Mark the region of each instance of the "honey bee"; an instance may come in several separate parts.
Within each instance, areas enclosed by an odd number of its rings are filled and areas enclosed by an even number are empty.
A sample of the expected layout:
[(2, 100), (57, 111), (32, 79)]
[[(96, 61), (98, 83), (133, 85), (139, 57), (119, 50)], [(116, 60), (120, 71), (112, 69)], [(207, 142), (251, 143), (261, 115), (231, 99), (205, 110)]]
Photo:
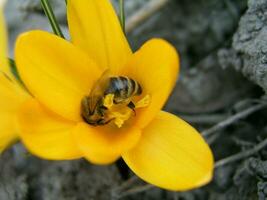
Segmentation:
[(125, 103), (128, 107), (134, 111), (135, 106), (131, 99), (132, 97), (142, 95), (142, 88), (138, 82), (126, 76), (109, 76), (104, 72), (101, 78), (95, 84), (89, 95), (90, 96), (86, 96), (82, 99), (81, 106), (81, 114), (84, 120), (89, 124), (95, 126), (104, 125), (108, 123), (114, 119), (109, 119), (106, 115), (108, 108), (104, 106), (104, 100), (107, 95), (112, 94), (114, 95), (113, 102), (115, 104), (121, 104)]

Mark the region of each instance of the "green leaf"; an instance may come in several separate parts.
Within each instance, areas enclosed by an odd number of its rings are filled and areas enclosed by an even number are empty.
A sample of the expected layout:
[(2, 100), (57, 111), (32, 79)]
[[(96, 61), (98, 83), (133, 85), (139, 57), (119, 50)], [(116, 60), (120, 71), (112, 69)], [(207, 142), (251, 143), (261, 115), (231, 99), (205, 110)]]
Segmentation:
[(125, 32), (125, 11), (124, 4), (124, 0), (119, 0), (119, 17), (121, 26), (124, 32)]
[(23, 82), (19, 75), (16, 65), (15, 61), (13, 59), (9, 58), (8, 61), (9, 59), (9, 64), (10, 70), (18, 82), (19, 83), (22, 85), (26, 92), (28, 92), (30, 94)]

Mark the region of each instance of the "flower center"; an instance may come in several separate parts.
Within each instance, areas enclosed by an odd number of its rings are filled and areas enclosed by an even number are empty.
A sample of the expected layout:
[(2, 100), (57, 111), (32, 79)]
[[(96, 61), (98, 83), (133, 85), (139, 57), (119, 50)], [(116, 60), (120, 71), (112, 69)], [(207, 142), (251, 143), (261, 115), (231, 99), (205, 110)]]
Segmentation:
[[(120, 105), (118, 105), (114, 104), (114, 94), (107, 94), (109, 95), (105, 96), (103, 105), (108, 109), (107, 114), (108, 118), (113, 119), (115, 124), (120, 128), (124, 123), (126, 121), (131, 117), (136, 115), (136, 113), (135, 109), (143, 108), (148, 106), (150, 102), (150, 97), (151, 96), (147, 95), (140, 100), (135, 103), (135, 104), (131, 101), (129, 101), (133, 104), (129, 104), (129, 102), (127, 105), (124, 103)], [(128, 106), (130, 105), (134, 105), (134, 107)]]
[(136, 116), (136, 110), (142, 108), (147, 107), (150, 103), (150, 95), (145, 95), (144, 97), (140, 98), (142, 94), (142, 89), (139, 83), (131, 78), (122, 76), (116, 77), (110, 77), (106, 80), (99, 80), (91, 92), (90, 95), (83, 98), (81, 104), (81, 114), (84, 120), (89, 124), (95, 126), (105, 125), (111, 122), (115, 124), (118, 128), (122, 127), (124, 123), (132, 117)]

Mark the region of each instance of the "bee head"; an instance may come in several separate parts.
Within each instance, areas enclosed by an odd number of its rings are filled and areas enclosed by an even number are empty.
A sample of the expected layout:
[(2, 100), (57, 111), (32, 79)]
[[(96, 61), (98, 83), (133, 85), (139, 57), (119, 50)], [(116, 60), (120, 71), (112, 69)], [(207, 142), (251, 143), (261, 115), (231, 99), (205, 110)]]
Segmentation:
[[(88, 124), (93, 125), (104, 125), (105, 123), (105, 113), (106, 109), (102, 104), (102, 100), (100, 97), (96, 102), (96, 99), (94, 98), (88, 97), (84, 97), (81, 103), (81, 115), (82, 117)], [(93, 101), (95, 102), (92, 102)]]

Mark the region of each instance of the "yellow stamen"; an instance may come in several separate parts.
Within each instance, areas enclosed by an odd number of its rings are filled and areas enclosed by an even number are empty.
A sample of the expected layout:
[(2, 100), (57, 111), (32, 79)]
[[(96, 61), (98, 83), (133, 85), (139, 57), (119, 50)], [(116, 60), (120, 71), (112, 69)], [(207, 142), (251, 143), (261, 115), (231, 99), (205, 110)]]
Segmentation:
[(109, 94), (105, 96), (103, 104), (105, 107), (109, 109), (113, 106), (114, 94)]
[[(118, 128), (121, 128), (125, 122), (126, 121), (134, 114), (132, 110), (128, 106), (127, 108), (127, 103), (121, 104), (114, 104), (114, 94), (109, 94), (105, 96), (103, 104), (107, 109), (108, 107), (108, 112), (107, 114), (109, 119), (113, 119), (113, 121)], [(150, 103), (151, 99), (149, 95), (146, 95), (145, 97), (138, 101), (135, 105), (135, 109), (147, 107)]]
[(127, 108), (123, 111), (125, 112), (112, 112), (110, 115), (111, 118), (114, 118), (114, 122), (117, 126), (117, 127), (121, 128), (125, 121), (126, 121), (131, 117), (132, 113), (133, 112), (129, 109)]
[(147, 107), (150, 103), (151, 99), (150, 95), (146, 95), (145, 97), (140, 100), (135, 104), (135, 108), (142, 108)]

